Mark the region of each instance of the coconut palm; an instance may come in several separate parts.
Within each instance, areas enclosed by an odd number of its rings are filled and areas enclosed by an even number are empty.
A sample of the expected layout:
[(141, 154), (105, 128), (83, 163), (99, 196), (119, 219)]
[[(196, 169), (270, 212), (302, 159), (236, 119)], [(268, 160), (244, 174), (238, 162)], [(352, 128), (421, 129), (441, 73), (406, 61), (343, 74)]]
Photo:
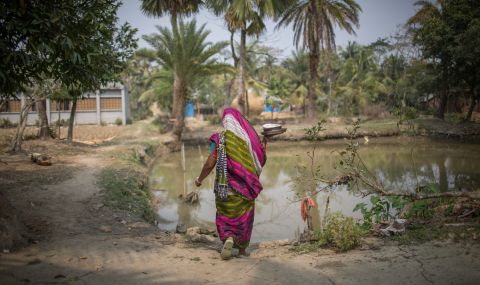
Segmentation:
[(343, 65), (338, 78), (342, 86), (338, 88), (338, 92), (344, 99), (344, 108), (354, 108), (346, 111), (353, 111), (354, 113), (358, 113), (359, 109), (365, 107), (367, 103), (377, 101), (379, 95), (387, 93), (387, 88), (378, 72), (378, 66), (372, 48), (365, 47), (360, 49), (360, 51), (353, 57), (348, 58)]
[(290, 86), (291, 84), (292, 96), (287, 100), (293, 105), (297, 105), (301, 103), (305, 109), (305, 98), (308, 93), (307, 87), (308, 83), (307, 79), (309, 74), (308, 55), (302, 50), (292, 52), (292, 56), (288, 58), (282, 62), (282, 66), (290, 72), (289, 81)]
[(173, 74), (173, 108), (175, 116), (175, 122), (173, 128), (173, 133), (178, 140), (181, 138), (184, 124), (184, 113), (187, 95), (193, 83), (196, 79), (214, 74), (221, 73), (229, 70), (229, 66), (224, 64), (218, 63), (214, 57), (217, 54), (227, 45), (227, 42), (220, 42), (216, 43), (206, 42), (206, 38), (211, 32), (205, 29), (205, 24), (197, 29), (196, 20), (186, 23), (180, 20), (177, 34), (175, 36), (171, 30), (157, 26), (159, 33), (143, 37), (152, 47), (156, 49), (157, 61), (159, 65)]
[(308, 100), (307, 117), (311, 119), (316, 118), (316, 94), (318, 78), (318, 67), (320, 51), (325, 50), (335, 50), (335, 38), (334, 27), (337, 26), (351, 34), (355, 34), (354, 27), (358, 27), (360, 7), (355, 0), (298, 0), (286, 10), (285, 10), (277, 27), (287, 26), (292, 24), (294, 33), (294, 42), (298, 49), (298, 45), (303, 37), (302, 46), (309, 51), (309, 65), (310, 75), (308, 87)]
[(229, 30), (233, 32), (240, 31), (239, 75), (239, 83), (238, 101), (242, 112), (248, 115), (248, 99), (246, 95), (246, 76), (246, 36), (259, 36), (265, 29), (265, 25), (264, 20), (269, 17), (272, 18), (279, 14), (287, 8), (291, 0), (265, 0), (261, 1), (255, 0), (211, 0), (206, 2), (216, 15), (223, 15)]

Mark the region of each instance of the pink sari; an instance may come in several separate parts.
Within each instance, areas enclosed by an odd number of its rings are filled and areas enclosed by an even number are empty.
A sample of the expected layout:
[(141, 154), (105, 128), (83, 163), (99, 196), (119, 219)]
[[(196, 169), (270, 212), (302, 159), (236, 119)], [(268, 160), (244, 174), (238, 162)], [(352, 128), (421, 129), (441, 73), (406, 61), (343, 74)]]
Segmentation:
[[(226, 108), (222, 116), (222, 122), (226, 132), (213, 134), (210, 140), (214, 142), (217, 149), (220, 143), (220, 136), (223, 136), (224, 140), (226, 159), (226, 167), (228, 186), (231, 191), (227, 199), (220, 199), (217, 195), (216, 204), (217, 208), (216, 223), (220, 239), (224, 241), (229, 237), (233, 237), (236, 246), (240, 248), (244, 248), (248, 246), (250, 240), (253, 227), (254, 215), (254, 201), (263, 188), (259, 180), (259, 176), (266, 161), (265, 151), (255, 130), (245, 118), (241, 115), (239, 111), (233, 108)], [(220, 153), (217, 151), (217, 166), (219, 162), (224, 160), (218, 160)], [(217, 179), (219, 175), (219, 168), (217, 167)]]

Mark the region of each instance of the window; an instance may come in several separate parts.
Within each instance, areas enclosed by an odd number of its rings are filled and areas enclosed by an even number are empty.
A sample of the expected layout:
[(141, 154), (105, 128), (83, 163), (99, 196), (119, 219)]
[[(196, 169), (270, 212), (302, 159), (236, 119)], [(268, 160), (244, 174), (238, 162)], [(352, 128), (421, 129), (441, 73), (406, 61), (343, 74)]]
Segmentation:
[(51, 101), (51, 111), (58, 111), (57, 107), (61, 111), (66, 111), (70, 110), (70, 102), (68, 101)]
[(80, 111), (95, 111), (96, 109), (96, 99), (86, 98), (88, 99), (81, 99), (77, 101), (77, 110)]
[(0, 111), (1, 112), (20, 112), (21, 110), (21, 101), (19, 100), (15, 100), (15, 99), (13, 100), (7, 100), (5, 104), (2, 104)]
[(101, 98), (101, 110), (121, 110), (122, 104), (121, 98)]

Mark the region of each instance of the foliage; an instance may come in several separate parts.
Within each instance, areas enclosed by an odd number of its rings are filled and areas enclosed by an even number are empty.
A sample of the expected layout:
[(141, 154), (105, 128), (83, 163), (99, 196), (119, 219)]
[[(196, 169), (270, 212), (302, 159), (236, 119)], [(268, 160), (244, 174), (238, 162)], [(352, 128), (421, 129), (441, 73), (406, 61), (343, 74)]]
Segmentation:
[(356, 224), (353, 218), (345, 216), (337, 211), (336, 213), (327, 214), (326, 222), (326, 226), (323, 232), (319, 234), (320, 239), (331, 245), (340, 251), (346, 251), (351, 249), (360, 244), (363, 232), (358, 224)]
[(405, 121), (411, 120), (417, 118), (418, 116), (418, 112), (416, 108), (410, 106), (407, 106), (403, 107), (396, 108), (393, 110), (393, 114), (398, 118), (400, 123), (402, 123)]
[(140, 173), (126, 169), (118, 169), (108, 168), (101, 171), (99, 183), (105, 192), (105, 197), (104, 204), (113, 208), (127, 211), (135, 216), (143, 218), (149, 222), (154, 222), (155, 216), (150, 202), (151, 194), (146, 184), (144, 176)]
[[(367, 204), (362, 202), (355, 205), (353, 212), (360, 211), (363, 216), (363, 221), (362, 225), (361, 225), (363, 229), (370, 229), (372, 225), (378, 223), (390, 220), (398, 215), (405, 205), (407, 201), (402, 197), (383, 197), (376, 195), (371, 195), (370, 198), (370, 208), (368, 208)], [(393, 209), (396, 213), (391, 213)]]
[(173, 72), (178, 76), (180, 76), (187, 82), (193, 81), (198, 76), (207, 76), (228, 70), (229, 66), (224, 64), (217, 63), (213, 56), (219, 53), (227, 44), (226, 42), (211, 43), (205, 41), (211, 31), (205, 30), (205, 24), (197, 28), (196, 21), (185, 23), (182, 20), (179, 25), (179, 38), (176, 38), (172, 32), (166, 28), (157, 27), (159, 33), (143, 37), (151, 46), (155, 48), (156, 56), (156, 61), (167, 70)]
[(310, 128), (305, 129), (305, 136), (307, 140), (314, 142), (310, 150), (306, 151), (307, 159), (299, 163), (296, 167), (297, 172), (292, 181), (292, 187), (295, 191), (295, 193), (299, 193), (299, 195), (309, 196), (313, 196), (317, 194), (319, 185), (323, 182), (323, 178), (320, 166), (315, 164), (315, 152), (318, 146), (318, 142), (322, 139), (320, 133), (325, 130), (324, 127), (325, 121), (321, 120), (315, 125)]
[[(180, 21), (178, 30), (172, 31), (166, 28), (157, 27), (159, 33), (143, 37), (155, 50), (155, 59), (163, 69), (158, 72), (159, 84), (164, 84), (170, 86), (169, 84), (173, 84), (172, 112), (176, 119), (173, 132), (179, 139), (183, 130), (184, 110), (186, 101), (192, 93), (192, 89), (198, 81), (208, 76), (230, 71), (230, 66), (217, 62), (215, 56), (228, 44), (225, 42), (212, 43), (205, 40), (211, 31), (205, 30), (205, 24), (198, 28), (195, 20), (187, 23)], [(167, 93), (160, 93), (162, 99)], [(161, 90), (168, 90), (168, 88), (161, 88)], [(156, 94), (153, 90), (151, 94)]]
[(8, 118), (4, 118), (0, 119), (0, 128), (11, 128), (16, 127), (16, 124), (11, 122)]
[(409, 31), (413, 34), (413, 42), (422, 50), (422, 57), (428, 60), (436, 67), (437, 79), (441, 101), (438, 111), (437, 116), (443, 119), (448, 93), (458, 96), (451, 90), (464, 89), (473, 99), (477, 96), (475, 92), (479, 85), (480, 71), (480, 52), (477, 48), (480, 42), (477, 36), (480, 30), (480, 8), (476, 2), (471, 0), (437, 0), (433, 2), (427, 1), (420, 1), (416, 3), (420, 8), (416, 14), (408, 20)]
[(69, 119), (65, 119), (61, 118), (54, 121), (54, 125), (58, 127), (62, 126), (63, 127), (68, 126), (69, 124)]
[(124, 83), (128, 88), (130, 101), (129, 99), (130, 108), (134, 120), (140, 120), (144, 119), (152, 114), (149, 108), (151, 102), (148, 100), (142, 100), (143, 93), (152, 88), (152, 75), (157, 70), (154, 66), (155, 59), (154, 50), (138, 49), (129, 60), (121, 76)]
[(0, 89), (2, 94), (11, 94), (21, 90), (35, 79), (39, 80), (42, 76), (56, 80), (68, 87), (88, 91), (98, 89), (100, 85), (116, 79), (118, 74), (123, 69), (123, 64), (136, 46), (134, 35), (135, 31), (128, 24), (118, 25), (116, 13), (120, 4), (115, 0), (86, 1), (76, 0), (47, 0), (43, 1), (3, 1), (0, 5), (0, 22), (9, 24), (2, 25), (2, 36), (0, 46), (3, 59), (0, 69)]
[(292, 25), (294, 33), (294, 43), (298, 48), (301, 37), (303, 40), (303, 47), (309, 51), (309, 69), (310, 73), (308, 87), (308, 103), (307, 116), (310, 118), (316, 118), (318, 67), (320, 52), (325, 50), (330, 51), (335, 50), (335, 33), (332, 27), (337, 26), (343, 30), (350, 34), (355, 34), (354, 27), (358, 27), (359, 19), (359, 13), (362, 9), (355, 0), (328, 1), (312, 0), (307, 1), (296, 1), (285, 10), (280, 17), (278, 27)]
[(114, 122), (115, 125), (119, 126), (123, 124), (123, 120), (120, 118), (116, 118)]
[[(265, 29), (264, 19), (275, 17), (285, 10), (292, 1), (290, 0), (267, 0), (263, 1), (247, 0), (233, 0), (229, 1), (223, 0), (208, 0), (206, 5), (218, 16), (223, 16), (231, 35), (231, 43), (232, 55), (235, 67), (239, 68), (238, 72), (239, 78), (238, 101), (241, 111), (248, 115), (249, 111), (249, 107), (246, 84), (247, 84), (247, 76), (246, 71), (247, 67), (246, 56), (246, 40), (247, 36), (254, 36), (258, 37)], [(236, 56), (233, 44), (233, 36), (236, 31), (240, 31), (240, 48), (239, 57)]]

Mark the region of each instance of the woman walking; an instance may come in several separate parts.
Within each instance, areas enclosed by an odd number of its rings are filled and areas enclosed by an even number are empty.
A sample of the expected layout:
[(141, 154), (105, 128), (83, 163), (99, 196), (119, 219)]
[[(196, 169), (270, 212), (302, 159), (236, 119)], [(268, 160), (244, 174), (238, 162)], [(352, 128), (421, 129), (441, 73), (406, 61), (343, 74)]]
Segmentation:
[(219, 237), (223, 244), (221, 255), (222, 259), (230, 259), (233, 247), (239, 248), (239, 255), (247, 255), (246, 249), (249, 244), (253, 227), (255, 199), (263, 188), (259, 180), (259, 176), (266, 161), (265, 149), (267, 141), (264, 137), (263, 145), (255, 130), (240, 112), (233, 108), (225, 108), (222, 117), (222, 124), (225, 130), (210, 137), (211, 142), (210, 155), (205, 163), (199, 176), (195, 181), (197, 188), (208, 175), (216, 165), (216, 172), (214, 188), (216, 207), (216, 224)]

